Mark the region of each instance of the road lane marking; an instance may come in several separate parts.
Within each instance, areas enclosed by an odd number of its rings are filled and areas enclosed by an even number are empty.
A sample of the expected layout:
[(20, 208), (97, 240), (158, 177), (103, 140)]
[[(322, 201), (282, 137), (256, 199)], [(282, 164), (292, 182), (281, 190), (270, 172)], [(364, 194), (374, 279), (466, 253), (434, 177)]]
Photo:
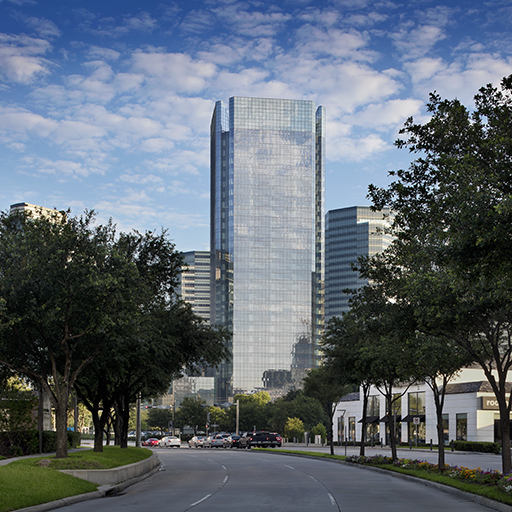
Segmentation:
[(332, 494), (330, 493), (328, 493), (328, 495), (330, 499), (333, 506), (337, 506), (336, 501)]
[(318, 482), (318, 480), (314, 477), (311, 475), (309, 475), (311, 479), (315, 481), (316, 482)]
[(200, 500), (190, 505), (190, 507), (196, 506), (197, 505), (209, 498), (212, 495), (210, 494), (207, 495)]
[(291, 469), (296, 469), (294, 467), (287, 465), (284, 466), (287, 467)]
[(220, 466), (225, 470), (227, 470), (227, 468), (223, 465)]
[(228, 478), (230, 477), (226, 476), (223, 482), (225, 484), (228, 480)]

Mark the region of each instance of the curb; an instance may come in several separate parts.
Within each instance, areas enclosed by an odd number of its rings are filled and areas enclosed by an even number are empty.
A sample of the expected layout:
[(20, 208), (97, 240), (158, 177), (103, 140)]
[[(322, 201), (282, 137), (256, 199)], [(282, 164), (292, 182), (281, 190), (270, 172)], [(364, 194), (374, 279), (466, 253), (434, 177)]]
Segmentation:
[(122, 491), (128, 487), (137, 483), (151, 476), (162, 469), (162, 464), (160, 463), (153, 467), (149, 472), (114, 485), (106, 485), (102, 486), (96, 491), (84, 494), (72, 496), (50, 502), (19, 509), (15, 509), (15, 512), (44, 512), (57, 509), (66, 506), (81, 502), (112, 496)]
[(456, 496), (501, 512), (512, 512), (512, 506), (484, 497), (477, 495), (446, 485), (395, 472), (368, 465), (352, 463), (334, 459), (298, 454), (287, 453), (280, 451), (275, 451), (265, 450), (265, 453), (271, 453), (306, 458), (331, 462), (351, 466), (359, 469), (375, 471), (389, 475), (393, 477), (417, 483), (428, 487), (432, 487), (442, 491)]

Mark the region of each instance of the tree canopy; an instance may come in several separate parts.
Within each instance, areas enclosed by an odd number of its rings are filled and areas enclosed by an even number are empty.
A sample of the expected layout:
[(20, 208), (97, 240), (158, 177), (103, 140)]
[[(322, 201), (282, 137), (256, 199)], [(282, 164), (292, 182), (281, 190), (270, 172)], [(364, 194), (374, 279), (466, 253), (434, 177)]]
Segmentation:
[(481, 88), (475, 99), (475, 108), (471, 111), (457, 100), (444, 100), (436, 93), (431, 94), (428, 108), (431, 118), (425, 124), (416, 124), (412, 118), (407, 121), (396, 144), (400, 148), (405, 148), (418, 156), (407, 169), (390, 172), (394, 180), (386, 189), (370, 186), (369, 193), (377, 209), (388, 206), (395, 212), (393, 229), (396, 239), (389, 252), (391, 263), (401, 270), (400, 300), (412, 306), (419, 331), (452, 340), (480, 365), (493, 389), (499, 405), (502, 440), (503, 472), (511, 473), (509, 417), (512, 403), (506, 392), (506, 384), (512, 363), (512, 264), (509, 256), (512, 248), (511, 226), (512, 214), (512, 75), (503, 79), (499, 88), (490, 84)]

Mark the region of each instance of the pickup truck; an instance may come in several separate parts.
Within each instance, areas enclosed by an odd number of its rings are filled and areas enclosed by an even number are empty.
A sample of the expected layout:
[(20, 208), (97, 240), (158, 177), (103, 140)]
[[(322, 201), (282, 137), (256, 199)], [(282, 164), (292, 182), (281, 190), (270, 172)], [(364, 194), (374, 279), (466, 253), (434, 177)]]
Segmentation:
[(267, 431), (254, 431), (252, 432), (247, 432), (242, 435), (239, 440), (238, 447), (250, 449), (254, 446), (259, 447), (270, 447), (274, 448), (277, 447), (281, 447), (282, 440), (280, 435), (276, 433), (271, 433)]

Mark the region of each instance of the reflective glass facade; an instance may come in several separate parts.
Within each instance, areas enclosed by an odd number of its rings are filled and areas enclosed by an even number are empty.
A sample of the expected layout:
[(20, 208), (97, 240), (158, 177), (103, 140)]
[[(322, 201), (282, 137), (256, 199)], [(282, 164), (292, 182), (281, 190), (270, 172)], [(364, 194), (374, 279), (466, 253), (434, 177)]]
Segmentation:
[(323, 322), (323, 204), (325, 121), (325, 110), (311, 101), (232, 97), (229, 102), (229, 112), (221, 101), (216, 103), (211, 126), (211, 186), (212, 322), (228, 326), (233, 331), (232, 362), (222, 366), (218, 372), (216, 393), (219, 400), (227, 399), (235, 393), (264, 389), (274, 394), (282, 394), (302, 379), (305, 369), (315, 367), (317, 360), (317, 342)]
[(325, 242), (325, 322), (334, 316), (339, 316), (349, 310), (349, 301), (350, 295), (343, 293), (342, 289), (356, 289), (367, 284), (367, 281), (359, 278), (358, 273), (352, 270), (351, 264), (356, 263), (359, 256), (372, 256), (381, 252), (390, 245), (392, 240), (391, 236), (383, 233), (382, 229), (389, 225), (389, 208), (379, 212), (373, 211), (368, 207), (355, 206), (329, 211), (326, 216)]
[(190, 303), (194, 312), (209, 322), (210, 318), (210, 253), (207, 251), (191, 251), (183, 253), (186, 265), (184, 268), (180, 277), (180, 295), (185, 301)]

